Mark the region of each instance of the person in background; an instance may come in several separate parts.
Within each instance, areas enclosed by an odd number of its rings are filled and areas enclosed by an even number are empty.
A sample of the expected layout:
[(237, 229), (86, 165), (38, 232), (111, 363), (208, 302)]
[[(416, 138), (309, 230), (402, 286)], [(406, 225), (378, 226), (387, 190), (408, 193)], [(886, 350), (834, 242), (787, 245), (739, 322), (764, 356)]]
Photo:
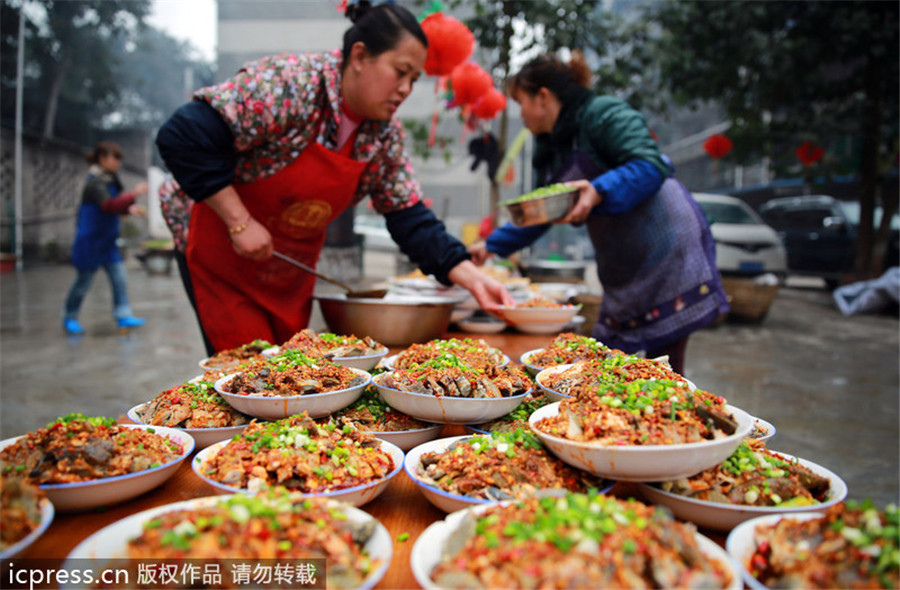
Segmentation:
[(259, 338), (282, 343), (309, 323), (315, 277), (271, 255), (274, 250), (315, 267), (323, 244), (327, 225), (348, 207), (369, 196), (376, 210), (385, 215), (389, 232), (402, 251), (426, 273), (469, 290), (484, 309), (515, 303), (502, 284), (479, 271), (466, 249), (422, 203), (422, 192), (403, 146), (405, 135), (395, 114), (422, 73), (427, 51), (427, 39), (412, 12), (391, 3), (372, 7), (366, 2), (348, 2), (347, 14), (355, 24), (344, 33), (343, 49), (325, 53), (270, 56), (251, 63), (230, 80), (195, 92), (194, 100), (178, 109), (159, 131), (156, 144), (174, 179), (160, 190), (162, 210), (175, 238), (183, 280), (198, 317), (208, 352), (231, 348)]
[(143, 216), (146, 211), (134, 201), (147, 192), (147, 183), (141, 182), (131, 191), (123, 192), (123, 185), (118, 175), (123, 156), (121, 147), (113, 142), (102, 141), (86, 156), (90, 165), (78, 213), (76, 234), (71, 259), (78, 272), (77, 278), (69, 291), (64, 308), (63, 328), (69, 335), (83, 335), (84, 330), (77, 317), (84, 298), (90, 288), (96, 271), (101, 267), (106, 271), (112, 288), (114, 316), (118, 329), (133, 328), (145, 324), (146, 319), (134, 317), (127, 295), (126, 271), (116, 242), (120, 233), (120, 216), (127, 215)]
[[(605, 293), (593, 336), (607, 345), (631, 353), (644, 351), (649, 358), (667, 355), (674, 370), (683, 373), (685, 350), (689, 334), (713, 322), (729, 309), (715, 263), (715, 247), (706, 219), (690, 192), (672, 176), (672, 168), (660, 152), (643, 116), (624, 102), (611, 96), (596, 96), (590, 89), (591, 71), (578, 51), (567, 64), (554, 55), (542, 55), (527, 63), (509, 82), (510, 96), (520, 105), (523, 123), (535, 136), (534, 168), (537, 187), (568, 180), (580, 191), (576, 204), (560, 223), (585, 224), (595, 250), (598, 276)], [(476, 262), (483, 262), (490, 253), (505, 257), (535, 242), (551, 225), (518, 228), (508, 223), (469, 248)]]

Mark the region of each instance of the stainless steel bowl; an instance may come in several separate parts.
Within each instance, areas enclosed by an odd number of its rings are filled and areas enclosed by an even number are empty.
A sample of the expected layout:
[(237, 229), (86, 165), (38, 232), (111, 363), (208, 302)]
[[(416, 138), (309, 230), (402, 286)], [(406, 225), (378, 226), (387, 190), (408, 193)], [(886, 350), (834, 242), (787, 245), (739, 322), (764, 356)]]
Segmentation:
[(348, 299), (342, 294), (316, 295), (325, 321), (330, 331), (338, 334), (355, 335), (359, 337), (368, 336), (388, 346), (406, 346), (412, 343), (420, 343), (441, 337), (447, 330), (456, 300), (447, 298), (429, 297), (410, 298), (404, 299), (392, 298), (390, 294), (384, 299)]
[(504, 205), (507, 210), (513, 224), (520, 227), (547, 223), (561, 219), (570, 211), (576, 202), (579, 190), (573, 190), (567, 192)]

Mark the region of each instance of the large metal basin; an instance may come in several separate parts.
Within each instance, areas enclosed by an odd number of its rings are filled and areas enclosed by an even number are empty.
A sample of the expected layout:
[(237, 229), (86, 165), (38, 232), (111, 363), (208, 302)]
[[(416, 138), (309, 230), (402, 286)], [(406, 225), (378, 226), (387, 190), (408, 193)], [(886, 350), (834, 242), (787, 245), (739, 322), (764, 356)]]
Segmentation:
[(447, 330), (456, 299), (429, 297), (422, 297), (414, 299), (401, 299), (388, 297), (384, 299), (347, 299), (343, 294), (315, 295), (319, 303), (321, 311), (330, 331), (342, 335), (368, 336), (388, 346), (395, 347), (424, 342), (441, 337)]

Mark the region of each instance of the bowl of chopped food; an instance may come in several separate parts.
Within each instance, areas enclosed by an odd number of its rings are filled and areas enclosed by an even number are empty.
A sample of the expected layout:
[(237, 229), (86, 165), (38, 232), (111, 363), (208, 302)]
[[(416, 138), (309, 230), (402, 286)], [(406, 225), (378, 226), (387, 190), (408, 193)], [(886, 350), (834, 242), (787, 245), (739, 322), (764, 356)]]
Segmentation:
[(537, 495), (563, 495), (566, 491), (586, 493), (590, 490), (602, 493), (612, 488), (613, 482), (596, 477), (567, 465), (546, 450), (540, 440), (528, 431), (520, 429), (513, 432), (451, 437), (423, 443), (407, 453), (404, 460), (404, 469), (430, 502), (445, 512), (452, 512), (477, 504), (525, 498)]
[(377, 375), (373, 378), (373, 383), (382, 397), (391, 407), (419, 419), (436, 423), (471, 424), (494, 419), (510, 412), (523, 401), (531, 390), (531, 382), (522, 370), (516, 367), (488, 367), (484, 369), (474, 370), (452, 356), (425, 362), (408, 369), (401, 369)]
[(480, 505), (451, 513), (444, 520), (433, 523), (419, 535), (411, 553), (410, 564), (415, 578), (423, 588), (502, 588), (525, 587), (548, 588), (661, 588), (694, 587), (739, 589), (743, 587), (739, 570), (723, 549), (689, 525), (677, 521), (663, 509), (632, 500), (623, 500), (601, 494), (591, 496), (570, 493), (562, 497), (547, 497)]
[(423, 443), (438, 437), (445, 426), (422, 421), (394, 409), (383, 400), (375, 387), (369, 385), (358, 400), (348, 407), (320, 420), (336, 422), (341, 428), (346, 425), (369, 432), (377, 438), (393, 443), (403, 450), (407, 451)]
[(626, 481), (665, 481), (688, 477), (721, 463), (735, 450), (752, 429), (752, 417), (742, 410), (726, 404), (724, 398), (699, 390), (691, 391), (685, 383), (653, 379), (641, 379), (618, 384), (592, 395), (582, 395), (545, 406), (534, 412), (529, 419), (531, 427), (549, 449), (567, 463), (599, 476)]
[(758, 417), (754, 416), (754, 424), (749, 437), (762, 441), (767, 441), (773, 437), (777, 432), (776, 428), (772, 423)]
[(577, 334), (572, 332), (564, 332), (555, 337), (549, 346), (542, 348), (530, 350), (521, 355), (520, 361), (533, 376), (538, 374), (541, 370), (551, 367), (567, 364), (571, 364), (583, 360), (603, 359), (614, 354), (621, 354), (621, 352), (606, 346), (594, 338)]
[[(217, 564), (225, 557), (235, 568), (240, 567), (251, 573), (261, 563), (284, 574), (284, 581), (300, 580), (301, 566), (315, 566), (310, 558), (324, 558), (329, 588), (349, 589), (354, 588), (370, 589), (380, 581), (390, 564), (393, 546), (390, 534), (380, 522), (361, 510), (331, 499), (309, 498), (280, 488), (252, 496), (240, 494), (202, 497), (155, 507), (123, 518), (90, 535), (70, 552), (62, 569), (79, 572), (87, 562), (100, 571), (107, 569), (128, 572), (131, 582), (139, 579), (140, 567), (148, 563), (180, 563), (187, 558), (209, 564)], [(304, 569), (305, 577), (324, 583), (326, 572)], [(224, 579), (231, 583), (231, 573), (223, 570)]]
[(229, 439), (243, 430), (252, 418), (236, 410), (219, 394), (215, 391), (214, 382), (201, 379), (190, 381), (162, 392), (153, 399), (132, 407), (127, 413), (127, 417), (135, 423), (153, 426), (163, 426), (182, 430), (193, 436), (197, 451), (217, 442)]
[(190, 434), (171, 428), (117, 423), (113, 418), (89, 417), (79, 414), (70, 414), (23, 436), (0, 441), (0, 461), (9, 468), (24, 472), (28, 481), (39, 486), (58, 511), (74, 511), (112, 504), (137, 496), (156, 487), (173, 475), (179, 466), (194, 449), (195, 443)]
[(261, 419), (274, 420), (305, 412), (314, 418), (322, 417), (344, 408), (356, 401), (371, 381), (371, 376), (368, 372), (331, 363), (320, 357), (311, 357), (297, 350), (285, 350), (277, 356), (261, 360), (244, 367), (242, 372), (220, 378), (214, 385), (215, 389), (232, 407), (241, 412)]
[(203, 480), (220, 491), (254, 493), (264, 488), (282, 486), (309, 496), (329, 497), (359, 506), (372, 500), (382, 493), (390, 481), (402, 469), (403, 451), (391, 443), (374, 437), (371, 433), (335, 424), (318, 424), (305, 414), (271, 422), (254, 422), (241, 434), (231, 440), (217, 443), (198, 453), (192, 463), (193, 470)]
[(744, 580), (751, 590), (764, 590), (768, 588), (900, 588), (900, 569), (897, 558), (900, 547), (897, 531), (900, 513), (895, 503), (879, 510), (870, 500), (849, 500), (818, 512), (760, 516), (739, 524), (729, 534), (726, 541), (727, 551), (740, 566)]
[(707, 528), (727, 531), (739, 524), (754, 517), (778, 513), (799, 513), (824, 510), (846, 498), (847, 486), (841, 478), (825, 468), (810, 461), (769, 450), (763, 442), (748, 438), (723, 462), (690, 477), (659, 483), (639, 485), (642, 494), (652, 503), (669, 507), (677, 517)]
[(576, 315), (582, 305), (563, 304), (541, 297), (534, 297), (524, 302), (519, 303), (512, 307), (502, 306), (495, 313), (511, 326), (520, 331), (532, 334), (549, 334), (561, 332), (564, 328)]
[(557, 183), (539, 188), (515, 198), (500, 202), (498, 206), (505, 207), (513, 224), (520, 227), (544, 224), (562, 219), (570, 211), (577, 201), (579, 191), (566, 183)]
[(281, 345), (267, 349), (262, 353), (268, 357), (277, 356), (282, 351), (292, 349), (301, 351), (310, 356), (320, 356), (339, 365), (368, 371), (375, 367), (388, 351), (386, 346), (367, 336), (359, 338), (354, 335), (340, 335), (328, 332), (318, 333), (310, 329), (303, 329)]
[(9, 559), (24, 550), (46, 531), (53, 519), (55, 513), (53, 505), (40, 488), (26, 480), (21, 471), (16, 473), (14, 468), (8, 471), (0, 468), (0, 514), (3, 525), (0, 529), (0, 559)]
[(263, 352), (273, 346), (273, 344), (263, 339), (257, 339), (234, 348), (220, 351), (209, 357), (200, 361), (199, 366), (204, 369), (215, 369), (224, 370), (263, 358)]
[(448, 339), (433, 339), (424, 343), (415, 343), (395, 355), (385, 358), (383, 364), (390, 369), (408, 369), (428, 361), (438, 360), (451, 355), (473, 369), (480, 369), (488, 367), (503, 367), (509, 364), (510, 358), (499, 349), (488, 344), (485, 340), (478, 338), (452, 338)]

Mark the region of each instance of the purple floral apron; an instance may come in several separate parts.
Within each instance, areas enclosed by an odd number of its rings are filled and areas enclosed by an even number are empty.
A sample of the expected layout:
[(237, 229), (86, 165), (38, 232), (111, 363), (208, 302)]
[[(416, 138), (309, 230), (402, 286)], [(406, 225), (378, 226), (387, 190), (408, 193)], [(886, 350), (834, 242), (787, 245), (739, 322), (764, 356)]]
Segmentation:
[[(604, 290), (600, 315), (592, 335), (605, 344), (629, 353), (660, 348), (679, 340), (713, 321), (729, 309), (715, 263), (715, 245), (705, 217), (687, 189), (673, 177), (668, 177), (655, 195), (633, 209), (620, 215), (591, 215), (586, 223), (595, 251), (598, 278)], [(559, 182), (596, 177), (604, 171), (576, 146), (570, 159), (548, 182)]]

